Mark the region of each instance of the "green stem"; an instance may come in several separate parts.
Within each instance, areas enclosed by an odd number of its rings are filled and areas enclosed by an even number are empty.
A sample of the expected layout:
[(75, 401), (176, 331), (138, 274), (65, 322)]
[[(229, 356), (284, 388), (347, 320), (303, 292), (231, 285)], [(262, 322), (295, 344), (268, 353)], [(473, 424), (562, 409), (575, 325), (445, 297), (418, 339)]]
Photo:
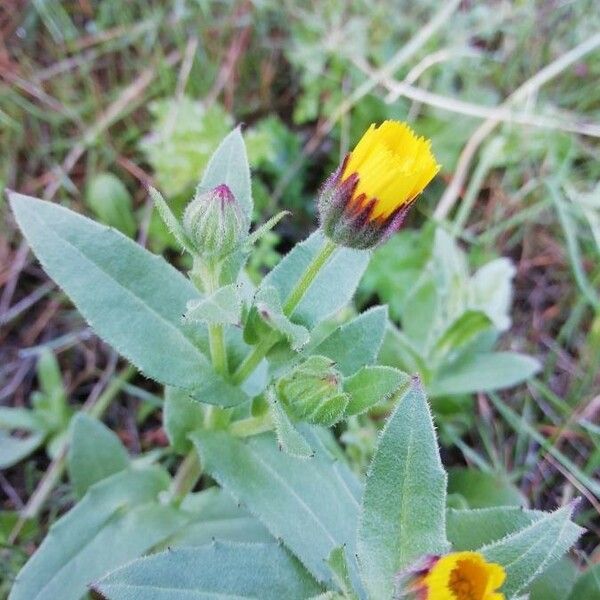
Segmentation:
[[(290, 293), (283, 306), (283, 311), (286, 316), (290, 317), (320, 271), (334, 253), (338, 247), (335, 243), (328, 239), (326, 239), (322, 247), (314, 257)], [(239, 385), (248, 378), (279, 338), (277, 333), (273, 332), (262, 339), (246, 357), (231, 377), (234, 384)]]
[(318, 274), (321, 269), (326, 263), (338, 247), (334, 242), (326, 238), (325, 242), (306, 269), (303, 274), (294, 287), (283, 305), (283, 311), (286, 316), (291, 316), (299, 303)]
[(264, 337), (249, 353), (238, 367), (232, 376), (232, 381), (235, 385), (239, 385), (245, 381), (254, 371), (259, 364), (279, 338), (279, 335), (275, 332), (271, 332)]
[[(208, 326), (209, 334), (209, 342), (211, 357), (214, 368), (217, 373), (224, 377), (228, 376), (228, 368), (227, 353), (224, 338), (224, 333), (223, 326), (219, 324), (212, 324)], [(207, 293), (212, 294), (218, 290), (220, 283), (220, 270), (218, 265), (208, 265), (200, 263), (195, 265), (195, 269), (200, 275), (202, 282)]]
[(198, 454), (195, 448), (192, 448), (181, 463), (171, 483), (170, 494), (170, 500), (172, 504), (178, 506), (182, 501), (194, 488), (202, 473), (202, 468)]

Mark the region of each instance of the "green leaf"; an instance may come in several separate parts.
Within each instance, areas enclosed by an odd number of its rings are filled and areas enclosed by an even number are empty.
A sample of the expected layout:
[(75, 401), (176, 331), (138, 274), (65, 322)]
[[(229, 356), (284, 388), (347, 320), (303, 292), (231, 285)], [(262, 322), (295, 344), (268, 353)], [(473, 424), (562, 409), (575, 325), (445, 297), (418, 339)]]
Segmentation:
[(589, 567), (583, 574), (579, 576), (568, 599), (570, 600), (600, 600), (600, 563), (598, 563)]
[(526, 506), (527, 501), (523, 494), (507, 479), (506, 475), (483, 472), (473, 468), (454, 467), (448, 470), (448, 494), (460, 494), (467, 502), (470, 508), (482, 508), (496, 506)]
[(197, 447), (206, 470), (217, 482), (264, 524), (275, 538), (281, 539), (319, 581), (330, 581), (332, 576), (325, 562), (333, 549), (338, 546), (345, 545), (350, 570), (355, 586), (360, 586), (354, 555), (358, 502), (355, 494), (356, 484), (355, 479), (346, 467), (330, 459), (315, 435), (308, 437), (303, 428), (302, 432), (315, 450), (315, 456), (307, 460), (298, 459), (278, 450), (273, 434), (265, 434), (241, 441), (222, 431), (201, 431), (191, 436)]
[(315, 348), (311, 350), (311, 354), (323, 355), (335, 361), (337, 369), (345, 375), (352, 375), (362, 367), (375, 362), (382, 343), (387, 321), (387, 307), (380, 306), (368, 310), (336, 329)]
[(568, 505), (552, 513), (546, 515), (529, 526), (498, 541), (484, 547), (479, 550), (489, 562), (497, 562), (505, 568), (507, 578), (502, 590), (508, 598), (514, 597), (525, 588), (548, 567), (559, 559), (573, 544), (581, 534), (583, 530), (571, 521), (573, 506)]
[[(293, 320), (311, 329), (317, 324), (342, 308), (351, 300), (369, 260), (370, 253), (363, 251), (340, 248), (320, 271), (293, 313)], [(323, 234), (318, 230), (288, 253), (284, 258), (263, 280), (263, 285), (272, 285), (278, 290), (280, 299), (286, 299), (296, 283), (324, 243)]]
[(105, 573), (139, 556), (170, 535), (186, 523), (189, 518), (169, 506), (163, 506), (156, 503), (157, 495), (168, 487), (168, 478), (164, 472), (155, 468), (143, 470), (125, 470), (93, 486), (80, 503), (55, 523), (41, 545), (19, 574), (11, 593), (9, 600), (77, 600), (86, 594), (88, 584)]
[(192, 445), (187, 436), (192, 432), (203, 427), (203, 414), (200, 404), (196, 401), (190, 398), (189, 393), (178, 388), (166, 387), (163, 414), (164, 426), (170, 443), (175, 451), (181, 454), (186, 454), (191, 449)]
[(217, 487), (213, 487), (199, 493), (189, 495), (185, 497), (180, 507), (182, 511), (193, 515), (193, 519), (187, 525), (168, 540), (168, 547), (186, 547), (207, 544), (215, 540), (222, 541), (247, 542), (270, 542), (274, 541), (268, 531), (260, 522), (237, 503), (223, 490)]
[(372, 598), (390, 598), (393, 592), (394, 574), (422, 555), (443, 553), (448, 547), (445, 532), (446, 477), (440, 460), (435, 432), (426, 397), (417, 380), (400, 401), (384, 427), (378, 446), (368, 471), (358, 532), (358, 558), (364, 583)]
[(65, 291), (97, 333), (149, 377), (162, 383), (192, 390), (203, 402), (232, 406), (247, 399), (242, 392), (215, 374), (208, 360), (195, 344), (191, 332), (182, 326), (181, 317), (188, 301), (199, 296), (190, 282), (161, 258), (151, 254), (123, 235), (55, 204), (12, 193), (9, 197), (18, 223), (45, 270)]
[(513, 506), (506, 507), (495, 507), (479, 509), (448, 509), (447, 514), (447, 534), (454, 551), (475, 550), (485, 545), (499, 540), (537, 521), (545, 516), (545, 512), (532, 510), (525, 510), (521, 507)]
[(116, 435), (100, 421), (84, 413), (78, 413), (72, 420), (71, 441), (68, 454), (68, 465), (69, 475), (76, 497), (82, 497), (92, 485), (128, 467), (129, 463), (128, 453)]
[(45, 424), (36, 413), (32, 410), (24, 408), (0, 407), (0, 429), (12, 430), (17, 429), (28, 431), (45, 431)]
[(291, 422), (285, 410), (277, 398), (272, 387), (266, 393), (277, 437), (278, 443), (281, 449), (291, 456), (302, 459), (307, 459), (312, 457), (314, 453), (307, 441)]
[(209, 545), (192, 548), (175, 549), (138, 560), (109, 574), (93, 586), (94, 590), (109, 600), (130, 600), (135, 597), (150, 600), (207, 600), (219, 598), (225, 600), (241, 600), (245, 598), (257, 600), (306, 599), (319, 593), (323, 590), (296, 559), (278, 544), (248, 544), (228, 542), (215, 542)]
[(540, 363), (534, 358), (514, 352), (492, 352), (474, 354), (463, 360), (453, 364), (445, 371), (440, 372), (438, 378), (433, 382), (428, 390), (432, 397), (473, 393), (481, 391), (493, 391), (512, 387), (528, 379), (540, 370)]
[[(575, 582), (577, 573), (575, 565), (569, 557), (564, 557), (555, 563), (542, 575), (538, 577), (528, 588), (529, 596), (529, 600), (567, 600)], [(584, 598), (587, 600), (592, 600), (593, 596), (583, 595), (578, 598)]]
[(468, 310), (457, 319), (453, 321), (436, 342), (434, 350), (434, 355), (439, 356), (449, 355), (450, 358), (476, 339), (482, 333), (490, 328), (491, 324), (490, 318), (484, 313), (480, 311)]
[(208, 324), (240, 324), (242, 306), (238, 286), (237, 284), (231, 284), (220, 288), (212, 294), (197, 300), (189, 301), (184, 319), (190, 322), (196, 322)]
[(350, 395), (351, 399), (346, 409), (347, 416), (364, 413), (377, 404), (387, 402), (397, 393), (410, 382), (410, 376), (403, 372), (391, 367), (379, 366), (365, 366), (350, 377), (346, 378), (343, 384), (345, 392)]
[(263, 285), (257, 291), (254, 300), (254, 309), (256, 312), (256, 317), (262, 320), (268, 327), (277, 331), (286, 337), (290, 343), (292, 349), (298, 350), (308, 342), (309, 338), (309, 332), (305, 327), (294, 323), (284, 315), (281, 302), (276, 289), (270, 285)]
[(253, 207), (251, 188), (250, 171), (245, 146), (239, 125), (225, 137), (209, 161), (198, 188), (197, 193), (208, 191), (222, 184), (227, 185), (240, 205), (245, 216), (249, 227), (252, 219)]
[(131, 196), (121, 180), (111, 173), (107, 172), (94, 175), (89, 184), (84, 197), (85, 204), (99, 221), (107, 225), (114, 227), (129, 237), (135, 234), (137, 226), (133, 213)]
[(516, 269), (510, 260), (506, 258), (498, 258), (486, 264), (477, 270), (471, 279), (471, 293), (470, 304), (472, 308), (484, 311), (491, 320), (498, 331), (506, 331), (511, 325), (510, 313), (512, 298), (512, 280), (516, 273)]
[(45, 439), (47, 433), (38, 431), (30, 434), (24, 437), (11, 436), (0, 429), (0, 468), (4, 469), (9, 468), (28, 456), (41, 446)]
[(327, 562), (333, 574), (334, 580), (337, 585), (343, 593), (345, 598), (354, 599), (356, 597), (353, 592), (352, 584), (350, 579), (346, 557), (343, 546), (339, 546), (332, 550), (328, 558)]

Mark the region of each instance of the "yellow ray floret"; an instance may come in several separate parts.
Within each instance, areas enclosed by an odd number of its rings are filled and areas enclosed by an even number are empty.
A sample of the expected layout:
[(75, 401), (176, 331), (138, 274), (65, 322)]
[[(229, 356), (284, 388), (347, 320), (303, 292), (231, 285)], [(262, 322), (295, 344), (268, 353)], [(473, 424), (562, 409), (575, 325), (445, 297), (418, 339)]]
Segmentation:
[(358, 176), (358, 184), (352, 198), (362, 206), (375, 198), (375, 205), (371, 215), (372, 219), (386, 219), (399, 208), (411, 202), (427, 185), (439, 171), (439, 167), (430, 149), (431, 142), (422, 137), (417, 137), (407, 124), (389, 120), (384, 122), (378, 127), (372, 124), (350, 154), (345, 166), (342, 178), (344, 180), (355, 172)]
[(505, 595), (497, 591), (505, 580), (505, 571), (500, 565), (486, 562), (483, 556), (476, 552), (465, 552), (452, 553), (441, 557), (422, 580), (422, 584), (426, 590), (424, 597), (428, 600), (505, 600)]

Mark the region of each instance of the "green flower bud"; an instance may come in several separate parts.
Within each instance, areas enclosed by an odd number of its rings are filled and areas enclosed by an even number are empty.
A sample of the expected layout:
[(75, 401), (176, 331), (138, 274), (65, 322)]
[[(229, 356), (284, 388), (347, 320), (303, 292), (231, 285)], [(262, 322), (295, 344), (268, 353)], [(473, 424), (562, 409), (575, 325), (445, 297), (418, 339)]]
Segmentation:
[(233, 252), (240, 244), (246, 232), (246, 225), (244, 216), (237, 201), (229, 188), (226, 184), (222, 184), (209, 191), (198, 193), (188, 205), (183, 215), (183, 229), (192, 242), (200, 255), (205, 258), (216, 260), (221, 260)]
[(342, 418), (349, 401), (349, 396), (343, 392), (342, 383), (342, 375), (334, 367), (335, 363), (325, 356), (311, 356), (289, 374), (281, 378), (277, 384), (278, 396), (290, 417), (311, 423), (331, 426)]

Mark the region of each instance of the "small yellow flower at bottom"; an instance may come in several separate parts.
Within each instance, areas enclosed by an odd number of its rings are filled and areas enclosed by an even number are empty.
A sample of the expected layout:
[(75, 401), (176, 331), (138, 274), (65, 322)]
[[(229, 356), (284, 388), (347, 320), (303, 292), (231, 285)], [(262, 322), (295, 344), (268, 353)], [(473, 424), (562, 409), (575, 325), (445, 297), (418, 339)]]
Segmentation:
[(505, 595), (497, 591), (503, 585), (506, 575), (503, 567), (495, 563), (488, 563), (480, 553), (466, 551), (452, 553), (439, 557), (431, 557), (427, 565), (410, 583), (407, 596), (421, 600), (505, 600)]

